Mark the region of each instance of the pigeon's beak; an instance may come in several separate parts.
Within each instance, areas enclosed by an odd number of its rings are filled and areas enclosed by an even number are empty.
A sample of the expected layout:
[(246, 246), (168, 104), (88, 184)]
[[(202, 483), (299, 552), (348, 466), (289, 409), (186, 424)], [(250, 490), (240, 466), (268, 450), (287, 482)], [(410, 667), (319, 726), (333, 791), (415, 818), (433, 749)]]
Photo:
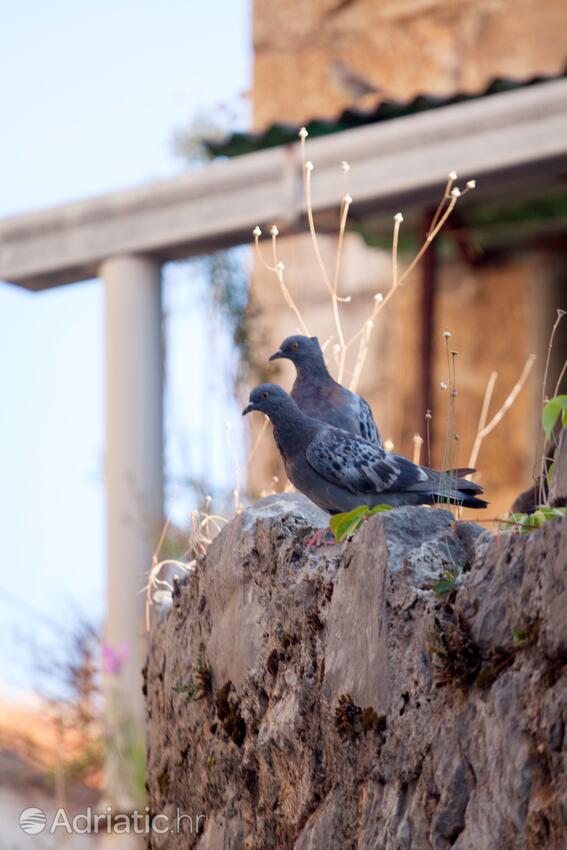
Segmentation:
[(253, 411), (256, 410), (256, 406), (252, 403), (250, 403), (242, 412), (242, 416), (244, 416)]
[(278, 349), (275, 353), (270, 356), (269, 361), (273, 361), (277, 359), (285, 358), (286, 355), (284, 353), (281, 349)]

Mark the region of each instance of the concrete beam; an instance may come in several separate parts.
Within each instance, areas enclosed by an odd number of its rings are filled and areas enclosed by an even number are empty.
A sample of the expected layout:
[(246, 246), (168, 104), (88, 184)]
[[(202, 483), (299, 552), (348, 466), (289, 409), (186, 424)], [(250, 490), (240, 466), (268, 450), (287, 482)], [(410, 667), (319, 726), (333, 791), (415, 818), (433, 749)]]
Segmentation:
[[(137, 188), (0, 221), (0, 279), (37, 290), (94, 277), (102, 260), (123, 253), (147, 254), (162, 262), (250, 241), (252, 227), (277, 222), (282, 229), (297, 230), (302, 224), (304, 209), (297, 146), (288, 146), (219, 162), (170, 180), (156, 182)], [(542, 185), (567, 171), (567, 80), (562, 79), (344, 132), (309, 142), (309, 156), (314, 162), (314, 210), (321, 213), (336, 207), (340, 196), (339, 162), (345, 159), (351, 164), (350, 190), (355, 202), (354, 211), (391, 211), (437, 200), (448, 171), (454, 168), (463, 178), (474, 177), (478, 180), (477, 198), (512, 192), (529, 177)]]

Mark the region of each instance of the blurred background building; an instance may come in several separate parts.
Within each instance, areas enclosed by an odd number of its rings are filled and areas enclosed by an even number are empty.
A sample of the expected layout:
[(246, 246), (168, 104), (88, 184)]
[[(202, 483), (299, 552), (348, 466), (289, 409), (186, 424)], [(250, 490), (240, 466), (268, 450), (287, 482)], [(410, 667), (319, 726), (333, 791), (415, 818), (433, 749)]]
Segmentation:
[[(42, 305), (30, 325), (30, 300), (16, 316), (4, 286), (3, 379), (16, 398), (2, 426), (2, 449), (9, 474), (3, 513), (8, 548), (17, 529), (27, 546), (7, 550), (2, 599), (29, 632), (19, 646), (32, 646), (41, 624), (38, 609), (53, 614), (64, 589), (107, 622), (103, 644), (108, 701), (117, 688), (138, 725), (142, 724), (141, 674), (144, 652), (144, 584), (166, 510), (175, 494), (174, 521), (182, 528), (188, 512), (212, 492), (218, 510), (229, 515), (235, 502), (286, 485), (270, 435), (263, 436), (246, 476), (245, 448), (258, 437), (259, 421), (250, 439), (241, 429), (239, 400), (255, 382), (270, 376), (290, 387), (294, 372), (288, 363), (268, 364), (267, 358), (297, 326), (273, 274), (262, 267), (250, 249), (253, 225), (277, 226), (288, 285), (312, 333), (336, 344), (330, 305), (307, 231), (296, 136), (302, 124), (309, 129), (308, 155), (314, 159), (313, 198), (323, 259), (330, 270), (335, 258), (342, 159), (349, 159), (353, 201), (345, 242), (340, 291), (352, 300), (342, 308), (346, 333), (356, 332), (371, 312), (374, 294), (390, 287), (392, 217), (401, 210), (400, 266), (402, 270), (421, 245), (450, 170), (459, 170), (458, 186), (478, 177), (478, 187), (461, 200), (438, 240), (377, 320), (360, 386), (385, 437), (411, 457), (415, 432), (425, 436), (425, 411), (431, 410), (431, 464), (442, 465), (449, 404), (443, 331), (450, 330), (450, 347), (458, 352), (456, 423), (460, 466), (467, 463), (490, 374), (499, 372), (491, 408), (497, 411), (534, 351), (537, 365), (505, 419), (483, 443), (477, 466), (495, 517), (506, 513), (515, 496), (533, 480), (543, 367), (556, 310), (566, 306), (567, 139), (566, 10), (565, 2), (411, 0), (255, 3), (239, 36), (217, 33), (214, 15), (198, 19), (211, 41), (195, 38), (185, 65), (171, 70), (183, 87), (185, 73), (201, 99), (192, 98), (188, 121), (174, 136), (182, 165), (154, 168), (155, 150), (136, 172), (129, 166), (162, 101), (157, 68), (147, 62), (157, 24), (164, 47), (160, 66), (184, 49), (178, 24), (194, 25), (183, 3), (171, 19), (126, 2), (111, 44), (107, 69), (92, 67), (93, 92), (106, 80), (106, 99), (122, 76), (122, 37), (134, 19), (139, 28), (129, 84), (142, 106), (124, 116), (119, 104), (113, 116), (99, 115), (117, 130), (117, 146), (132, 131), (122, 156), (93, 148), (81, 156), (75, 173), (68, 164), (42, 169), (47, 193), (18, 190), (0, 219), (0, 278)], [(91, 504), (74, 478), (63, 478), (98, 452), (105, 456), (106, 522), (102, 517), (102, 473)], [(101, 792), (100, 712), (84, 735), (96, 751), (85, 772), (85, 799)], [(84, 714), (81, 687), (70, 698), (68, 685), (59, 689), (49, 739), (76, 722), (62, 700)], [(229, 79), (251, 36), (253, 43), (252, 87), (244, 99)], [(72, 669), (88, 670), (88, 699), (99, 710), (100, 650), (95, 674), (92, 649)], [(552, 389), (567, 352), (566, 334), (560, 333), (553, 348), (549, 385)], [(144, 792), (139, 740), (130, 740), (129, 769)], [(106, 432), (103, 437), (102, 339), (106, 325)], [(185, 108), (178, 105), (160, 118), (169, 135)], [(89, 171), (106, 159), (117, 167), (88, 183)], [(1, 748), (8, 751), (13, 723), (4, 711)], [(165, 554), (183, 555), (183, 533), (167, 542)], [(82, 760), (73, 736), (66, 745), (73, 771)], [(220, 97), (228, 98), (228, 107), (203, 110), (203, 99)], [(133, 798), (118, 792), (125, 776), (113, 777), (115, 796), (125, 807)], [(8, 789), (13, 762), (8, 752), (0, 786)], [(52, 746), (39, 755), (59, 768)], [(56, 25), (65, 42), (80, 44), (64, 33), (69, 20)], [(124, 725), (121, 696), (114, 720)], [(460, 162), (476, 164), (482, 170), (461, 171)], [(20, 211), (35, 205), (47, 208), (35, 214)], [(21, 683), (16, 663), (5, 667)], [(123, 181), (144, 184), (122, 192)], [(79, 193), (87, 200), (63, 204)]]
[[(490, 174), (482, 178), (484, 194), (465, 198), (410, 281), (379, 317), (361, 383), (361, 392), (371, 403), (381, 431), (401, 453), (411, 456), (413, 434), (425, 432), (424, 412), (431, 408), (431, 464), (442, 465), (449, 400), (440, 383), (448, 379), (443, 332), (449, 328), (452, 348), (458, 351), (456, 430), (460, 436), (458, 465), (467, 465), (490, 373), (499, 372), (491, 410), (496, 411), (514, 386), (531, 351), (537, 354), (536, 370), (501, 426), (484, 442), (478, 462), (479, 476), (491, 501), (490, 516), (502, 516), (532, 478), (539, 397), (547, 344), (557, 309), (567, 303), (565, 167), (550, 180), (541, 173), (518, 173), (490, 191)], [(543, 7), (532, 2), (437, 2), (406, 0), (376, 3), (371, 0), (316, 0), (308, 4), (293, 0), (276, 6), (259, 0), (254, 5), (254, 43), (253, 134), (235, 135), (214, 151), (231, 155), (295, 141), (298, 128), (307, 125), (311, 138), (376, 123), (391, 122), (472, 98), (486, 102), (487, 113), (493, 93), (516, 90), (543, 79), (563, 76), (567, 55), (563, 33), (567, 24), (567, 8), (563, 2), (552, 0)], [(390, 208), (358, 213), (355, 194), (344, 256), (341, 293), (353, 299), (344, 309), (347, 327), (356, 330), (369, 315), (374, 293), (386, 291), (391, 282), (391, 217), (399, 210), (393, 197)], [(280, 252), (293, 296), (302, 307), (311, 332), (337, 343), (329, 301), (307, 234), (282, 240)], [(256, 261), (252, 281), (254, 350), (270, 354), (298, 324), (284, 305), (275, 278)], [(424, 238), (435, 207), (419, 200), (403, 208), (402, 260), (409, 260)], [(282, 481), (281, 464), (269, 440), (257, 452), (249, 475), (253, 491), (260, 492), (275, 475)], [(333, 268), (338, 215), (319, 219), (327, 268)], [(556, 378), (567, 353), (565, 333), (555, 348), (550, 376)], [(289, 386), (294, 368), (283, 361), (269, 373)], [(459, 173), (459, 186), (478, 175)], [(317, 194), (317, 162), (312, 190)], [(447, 173), (457, 165), (446, 161)]]

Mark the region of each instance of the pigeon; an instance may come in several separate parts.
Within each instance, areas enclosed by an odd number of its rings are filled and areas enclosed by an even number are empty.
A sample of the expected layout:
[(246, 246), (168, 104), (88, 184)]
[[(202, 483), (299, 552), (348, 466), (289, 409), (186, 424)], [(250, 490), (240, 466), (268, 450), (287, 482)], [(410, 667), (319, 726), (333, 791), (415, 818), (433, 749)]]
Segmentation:
[(374, 506), (384, 504), (394, 507), (445, 502), (473, 508), (484, 508), (488, 504), (476, 495), (483, 492), (481, 485), (461, 477), (471, 471), (462, 469), (441, 472), (419, 466), (401, 456), (387, 452), (384, 448), (305, 414), (283, 388), (273, 384), (261, 384), (251, 392), (248, 406), (243, 411), (243, 416), (255, 410), (262, 412), (271, 419), (275, 439), (289, 479), (296, 488), (322, 509), (330, 514), (347, 512), (361, 505)]
[(295, 364), (297, 375), (290, 395), (304, 413), (381, 446), (382, 440), (374, 420), (370, 406), (362, 397), (342, 386), (333, 379), (326, 366), (321, 348), (316, 337), (296, 335), (286, 338), (281, 346), (269, 359), (289, 359)]

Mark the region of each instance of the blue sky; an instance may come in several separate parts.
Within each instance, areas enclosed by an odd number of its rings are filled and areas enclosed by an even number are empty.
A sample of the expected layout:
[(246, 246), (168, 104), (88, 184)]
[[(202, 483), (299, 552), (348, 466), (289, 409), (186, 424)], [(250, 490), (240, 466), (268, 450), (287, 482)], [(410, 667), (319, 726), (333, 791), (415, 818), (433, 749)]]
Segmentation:
[[(0, 90), (3, 120), (0, 136), (0, 217), (132, 185), (177, 173), (185, 167), (173, 154), (171, 140), (175, 129), (210, 111), (220, 115), (219, 105), (235, 102), (250, 85), (251, 61), (249, 0), (228, 0), (204, 5), (173, 0), (165, 4), (141, 0), (24, 2), (3, 9)], [(102, 288), (97, 280), (33, 295), (0, 281), (0, 381), (3, 403), (0, 418), (0, 535), (2, 550), (0, 581), (0, 641), (9, 649), (0, 663), (0, 687), (30, 684), (25, 636), (30, 630), (38, 632), (43, 615), (64, 622), (77, 605), (92, 616), (102, 615), (104, 595), (103, 370)], [(194, 352), (203, 340), (195, 339), (195, 316), (185, 319), (174, 311), (170, 347), (170, 394), (175, 394), (170, 415), (180, 430), (194, 426), (183, 392), (201, 397), (206, 391)], [(177, 267), (166, 271), (167, 286), (174, 288), (183, 274), (198, 272)], [(231, 356), (225, 347), (218, 355), (224, 362)], [(29, 608), (16, 605), (14, 597), (24, 600)], [(186, 347), (193, 328), (193, 348)]]

